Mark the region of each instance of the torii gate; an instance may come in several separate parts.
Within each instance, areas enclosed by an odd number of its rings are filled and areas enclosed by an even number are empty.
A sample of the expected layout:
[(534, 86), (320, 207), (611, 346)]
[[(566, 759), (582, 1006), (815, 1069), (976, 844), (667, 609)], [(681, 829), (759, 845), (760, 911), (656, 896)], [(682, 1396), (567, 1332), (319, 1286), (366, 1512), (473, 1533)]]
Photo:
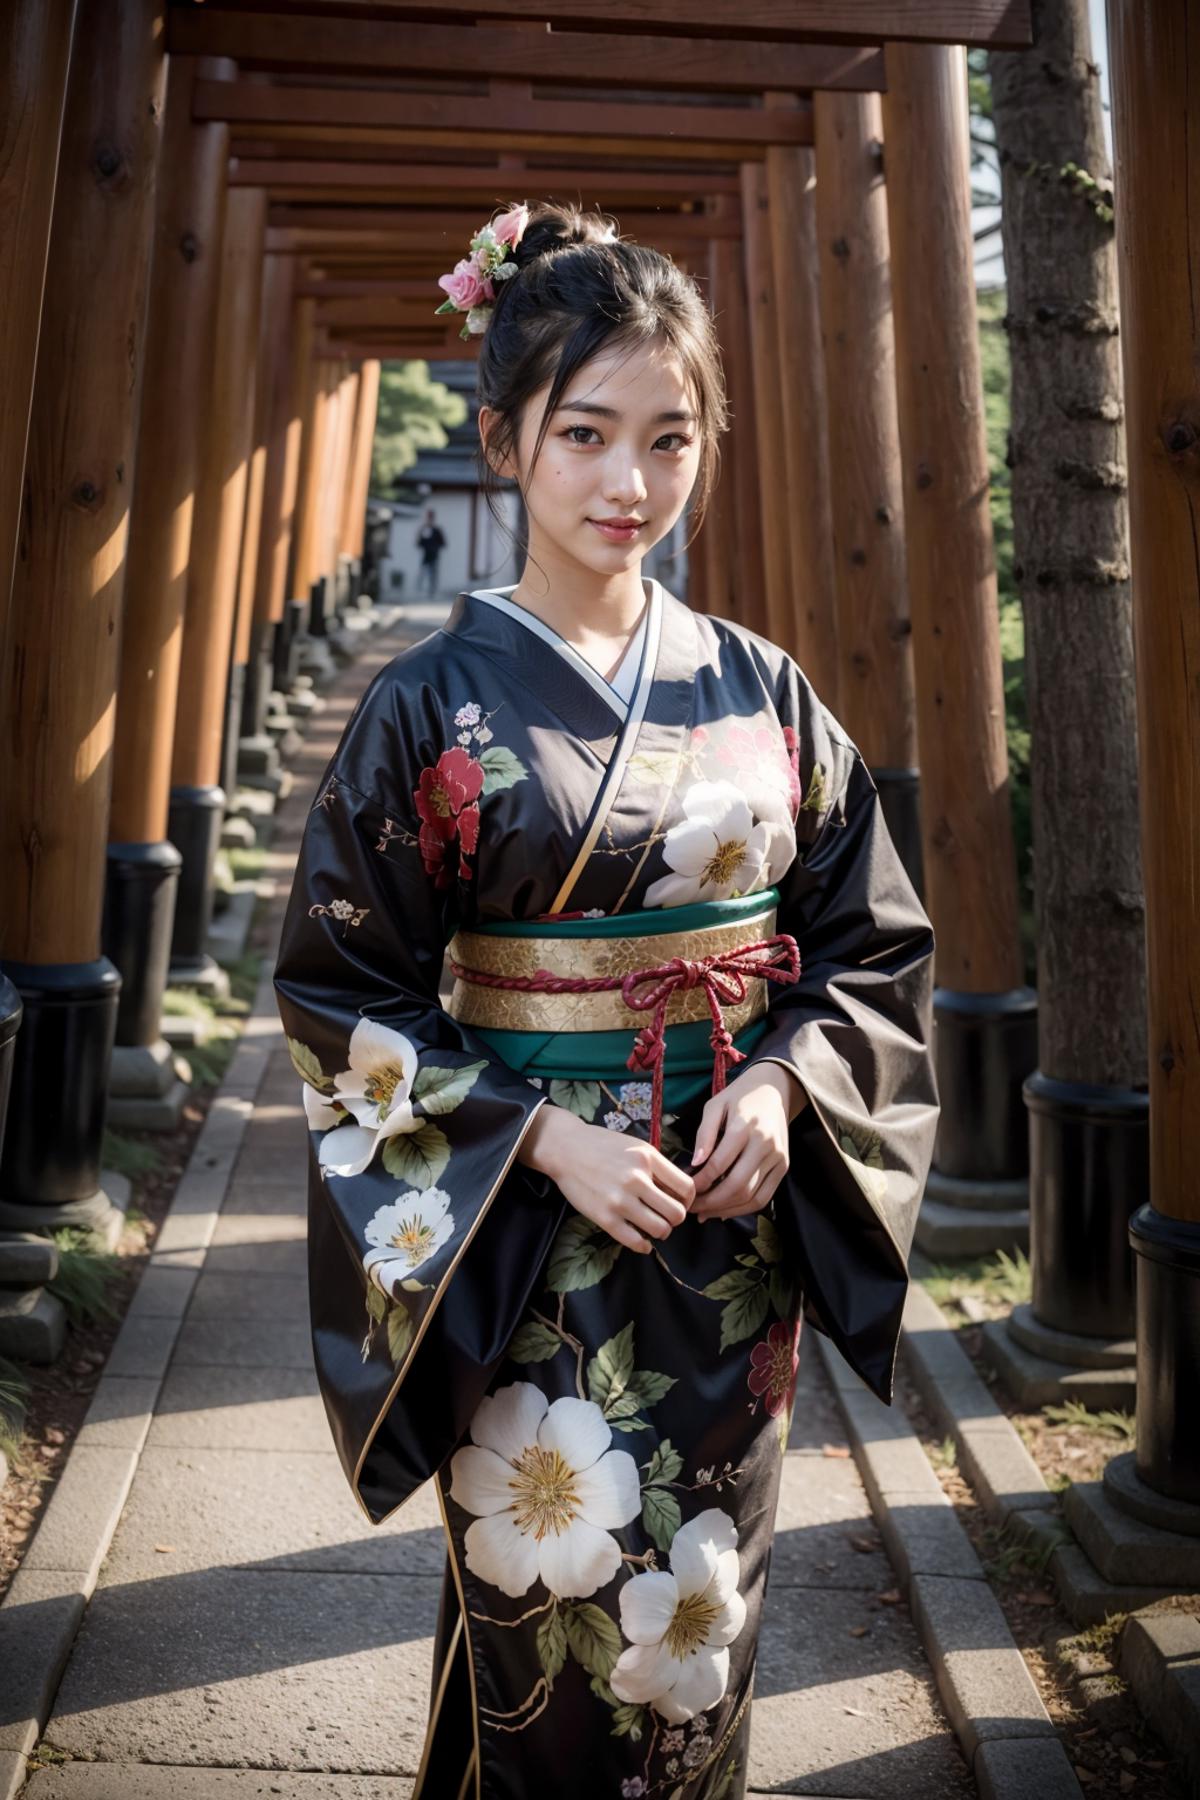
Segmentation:
[[(273, 626), (304, 625), (313, 586), (358, 552), (380, 357), (471, 354), (433, 315), (436, 276), (501, 198), (565, 192), (619, 213), (623, 230), (667, 249), (710, 284), (736, 406), (723, 491), (692, 559), (691, 600), (768, 630), (804, 662), (863, 750), (938, 931), (938, 1068), (946, 1107), (936, 1191), (961, 1203), (977, 1183), (1022, 1185), (1026, 1137), (1019, 1082), (1036, 1061), (1032, 995), (1021, 976), (974, 312), (961, 47), (1030, 44), (1029, 0), (860, 0), (850, 16), (842, 0), (656, 0), (570, 0), (547, 27), (544, 0), (444, 0), (436, 25), (401, 0), (317, 0), (270, 15), (234, 0), (15, 0), (6, 17), (10, 134), (3, 198), (19, 229), (0, 249), (6, 309), (0, 523), (5, 558), (19, 539), (0, 677), (8, 749), (0, 850), (8, 876), (0, 952), (26, 1003), (0, 1193), (0, 1220), (102, 1219), (98, 1145), (120, 982), (100, 936), (123, 959), (120, 1040), (165, 1094), (159, 1018), (173, 921), (176, 971), (200, 981), (231, 710), (244, 681), (247, 755), (272, 768), (261, 709)], [(1145, 817), (1154, 1079), (1154, 1281), (1188, 1293), (1200, 1206), (1193, 1188), (1200, 1120), (1194, 935), (1178, 923), (1194, 900), (1200, 833), (1195, 808), (1154, 806)], [(1195, 389), (1179, 377), (1178, 417), (1165, 437), (1132, 443), (1135, 567), (1166, 571), (1139, 599), (1139, 681), (1147, 770), (1197, 775), (1194, 579), (1178, 514), (1154, 516), (1164, 457), (1187, 484)], [(1131, 199), (1122, 228), (1142, 243), (1187, 239), (1185, 189), (1147, 175), (1161, 98), (1181, 79), (1184, 0), (1156, 2), (1134, 33), (1134, 0), (1112, 0), (1118, 123)], [(1158, 365), (1191, 369), (1186, 314), (1156, 319), (1140, 264), (1125, 257), (1123, 295), (1130, 394), (1156, 395)], [(1180, 1477), (1170, 1407), (1138, 1465), (1149, 1484), (1200, 1501), (1200, 1464)], [(1200, 1346), (1179, 1336), (1144, 1353), (1195, 1375)]]

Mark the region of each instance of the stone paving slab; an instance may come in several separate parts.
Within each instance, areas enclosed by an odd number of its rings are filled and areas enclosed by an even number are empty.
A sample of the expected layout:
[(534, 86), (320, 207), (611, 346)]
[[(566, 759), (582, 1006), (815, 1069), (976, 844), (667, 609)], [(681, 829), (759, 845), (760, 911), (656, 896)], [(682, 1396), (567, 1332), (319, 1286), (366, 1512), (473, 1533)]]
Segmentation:
[(0, 1614), (0, 1668), (5, 1674), (0, 1686), (0, 1752), (27, 1755), (38, 1739), (40, 1720), (45, 1719), (85, 1608), (85, 1571), (41, 1571), (22, 1567), (16, 1572)]
[(189, 1769), (177, 1767), (77, 1762), (35, 1772), (26, 1789), (27, 1800), (410, 1800), (414, 1781), (401, 1776), (308, 1774), (270, 1770)]
[(45, 1735), (51, 1745), (72, 1754), (116, 1762), (415, 1774), (421, 1751), (440, 1581), (432, 1577), (213, 1569), (98, 1589), (91, 1602)]
[(171, 1368), (147, 1440), (148, 1447), (178, 1447), (276, 1450), (327, 1453), (332, 1442), (314, 1371), (288, 1368), (242, 1368), (197, 1366)]
[(778, 1793), (813, 1795), (849, 1794), (869, 1800), (946, 1800), (972, 1792), (956, 1741), (937, 1702), (912, 1622), (902, 1610), (889, 1607), (873, 1612), (867, 1637), (850, 1637), (848, 1626), (858, 1623), (842, 1593), (775, 1589), (771, 1580), (766, 1603), (753, 1707), (749, 1775), (752, 1785)]
[(211, 1273), (206, 1270), (200, 1277), (188, 1315), (189, 1319), (275, 1318), (308, 1320), (307, 1280), (299, 1274), (257, 1276), (250, 1274)]
[(311, 1334), (307, 1321), (241, 1319), (225, 1321), (198, 1319), (185, 1322), (175, 1349), (174, 1366), (206, 1364), (252, 1367), (287, 1367), (311, 1370), (313, 1366)]
[(894, 1583), (893, 1571), (882, 1548), (857, 1551), (849, 1540), (856, 1538), (862, 1543), (877, 1541), (864, 1496), (862, 1483), (852, 1460), (818, 1458), (789, 1450), (782, 1479), (770, 1576), (771, 1585), (839, 1589), (872, 1593), (890, 1588)]
[(445, 1563), (444, 1533), (432, 1483), (425, 1484), (385, 1524), (373, 1528), (361, 1513), (331, 1445), (325, 1454), (240, 1450), (148, 1449), (143, 1457), (102, 1575), (101, 1588), (223, 1566), (351, 1573), (425, 1574), (440, 1577)]

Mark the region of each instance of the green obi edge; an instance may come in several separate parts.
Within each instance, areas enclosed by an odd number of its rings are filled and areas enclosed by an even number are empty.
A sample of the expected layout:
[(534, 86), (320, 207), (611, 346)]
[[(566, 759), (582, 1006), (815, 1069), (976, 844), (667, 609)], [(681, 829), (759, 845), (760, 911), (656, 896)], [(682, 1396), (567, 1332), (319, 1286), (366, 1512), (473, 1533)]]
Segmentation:
[[(639, 1030), (652, 1019), (651, 1011), (631, 1012), (628, 1030), (543, 1033), (472, 1027), (474, 1034), (485, 1041), (509, 1068), (532, 1079), (602, 1082), (611, 1087), (629, 1082), (650, 1081), (649, 1073), (630, 1070), (626, 1063)], [(685, 906), (637, 910), (611, 917), (557, 921), (504, 921), (475, 926), (473, 930), (490, 936), (571, 938), (654, 937), (733, 923), (779, 904), (779, 891), (772, 886), (734, 899), (696, 902)], [(712, 1024), (705, 1019), (667, 1026), (663, 1098), (665, 1111), (674, 1112), (710, 1091), (713, 1071)], [(734, 1046), (747, 1055), (765, 1034), (769, 1021), (765, 1015), (734, 1034)], [(655, 960), (652, 948), (647, 953), (647, 964)]]

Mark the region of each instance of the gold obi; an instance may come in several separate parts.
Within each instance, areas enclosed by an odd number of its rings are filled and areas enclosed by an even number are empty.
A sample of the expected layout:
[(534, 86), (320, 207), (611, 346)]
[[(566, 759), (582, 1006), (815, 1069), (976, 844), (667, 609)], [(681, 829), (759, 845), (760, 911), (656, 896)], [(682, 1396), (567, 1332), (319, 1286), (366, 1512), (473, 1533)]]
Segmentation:
[[(678, 958), (699, 961), (775, 935), (777, 909), (771, 904), (735, 921), (684, 931), (615, 936), (512, 935), (483, 931), (459, 931), (449, 945), (449, 958), (460, 966), (489, 975), (527, 979), (542, 973), (571, 978), (620, 978), (639, 970), (653, 970)], [(457, 976), (446, 1011), (463, 1024), (488, 1029), (538, 1033), (591, 1032), (637, 1029), (650, 1015), (627, 1005), (619, 988), (594, 992), (535, 992), (484, 986)], [(764, 1015), (768, 1007), (768, 980), (748, 975), (745, 1000), (721, 1008), (727, 1029), (733, 1034)], [(665, 1025), (712, 1020), (703, 984), (689, 989), (679, 988), (669, 997)]]

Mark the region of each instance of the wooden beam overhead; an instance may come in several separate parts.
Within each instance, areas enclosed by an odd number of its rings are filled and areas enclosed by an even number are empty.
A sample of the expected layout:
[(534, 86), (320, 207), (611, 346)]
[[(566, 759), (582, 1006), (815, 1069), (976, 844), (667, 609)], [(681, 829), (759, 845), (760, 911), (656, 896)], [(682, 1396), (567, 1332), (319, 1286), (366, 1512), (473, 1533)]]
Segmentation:
[[(243, 157), (248, 153), (325, 156), (331, 161), (351, 161), (358, 155), (374, 161), (400, 152), (412, 156), (430, 155), (430, 168), (441, 168), (437, 153), (472, 153), (477, 156), (509, 155), (521, 158), (594, 158), (601, 175), (608, 159), (635, 160), (645, 167), (659, 162), (680, 166), (696, 165), (725, 172), (745, 161), (763, 160), (768, 144), (746, 142), (697, 140), (682, 138), (579, 136), (564, 145), (563, 135), (531, 130), (495, 131), (477, 123), (473, 128), (422, 129), (331, 125), (248, 123), (237, 127), (235, 153)], [(811, 142), (811, 123), (804, 123), (798, 141)], [(520, 172), (537, 176), (536, 166)], [(747, 109), (739, 109), (738, 117), (746, 116)]]
[(703, 200), (714, 194), (738, 195), (739, 181), (737, 174), (582, 168), (566, 166), (515, 171), (481, 163), (468, 166), (441, 166), (408, 161), (359, 163), (326, 161), (323, 152), (311, 159), (239, 158), (230, 166), (230, 186), (263, 186), (274, 200), (326, 200), (399, 205), (469, 204), (477, 209), (500, 204), (494, 196), (516, 183), (526, 183), (542, 196), (568, 197), (578, 205), (633, 203), (646, 206)]
[(732, 58), (727, 39), (639, 36), (634, 47), (628, 34), (605, 32), (530, 31), (526, 25), (440, 25), (298, 15), (293, 12), (234, 12), (206, 7), (173, 9), (169, 16), (168, 47), (173, 53), (234, 57), (243, 69), (300, 72), (364, 71), (457, 78), (470, 71), (542, 82), (574, 82), (584, 77), (589, 87), (629, 87), (634, 54), (638, 81), (649, 87), (692, 91), (759, 93), (766, 87), (797, 92), (825, 89), (881, 90), (885, 84), (883, 55), (878, 46), (840, 46), (761, 41), (745, 43)]
[[(463, 252), (480, 223), (478, 210), (426, 213), (400, 209), (275, 205), (269, 209), (268, 222), (270, 227), (328, 234), (333, 240), (379, 234), (403, 250), (434, 250), (462, 245)], [(738, 239), (742, 233), (741, 213), (739, 208), (720, 218), (699, 213), (685, 214), (674, 211), (625, 210), (617, 221), (622, 233), (641, 239), (663, 235), (679, 241), (706, 243), (714, 238)]]
[[(616, 27), (628, 35), (709, 36), (745, 41), (766, 40), (876, 46), (890, 39), (956, 44), (993, 49), (1022, 49), (1033, 45), (1031, 0), (853, 0), (852, 6), (845, 0), (651, 0), (556, 0), (553, 11), (556, 32), (602, 24), (607, 33)], [(405, 5), (402, 0), (292, 0), (288, 15), (327, 18), (346, 23), (365, 13), (374, 21), (398, 23), (430, 13), (432, 0)], [(438, 14), (471, 21), (502, 18), (547, 22), (548, 0), (436, 0)], [(229, 11), (254, 12), (254, 3), (235, 0)], [(193, 0), (173, 0), (190, 10)]]
[(656, 105), (610, 101), (556, 101), (492, 95), (482, 102), (479, 96), (401, 92), (382, 89), (286, 85), (242, 80), (197, 83), (193, 103), (194, 119), (228, 121), (244, 133), (249, 127), (296, 126), (331, 129), (341, 135), (373, 129), (399, 133), (449, 133), (459, 149), (472, 131), (495, 151), (499, 134), (538, 138), (606, 141), (614, 138), (651, 144), (681, 140), (722, 146), (725, 157), (760, 154), (770, 145), (811, 143), (811, 103), (798, 99), (794, 110), (742, 106), (710, 107)]

